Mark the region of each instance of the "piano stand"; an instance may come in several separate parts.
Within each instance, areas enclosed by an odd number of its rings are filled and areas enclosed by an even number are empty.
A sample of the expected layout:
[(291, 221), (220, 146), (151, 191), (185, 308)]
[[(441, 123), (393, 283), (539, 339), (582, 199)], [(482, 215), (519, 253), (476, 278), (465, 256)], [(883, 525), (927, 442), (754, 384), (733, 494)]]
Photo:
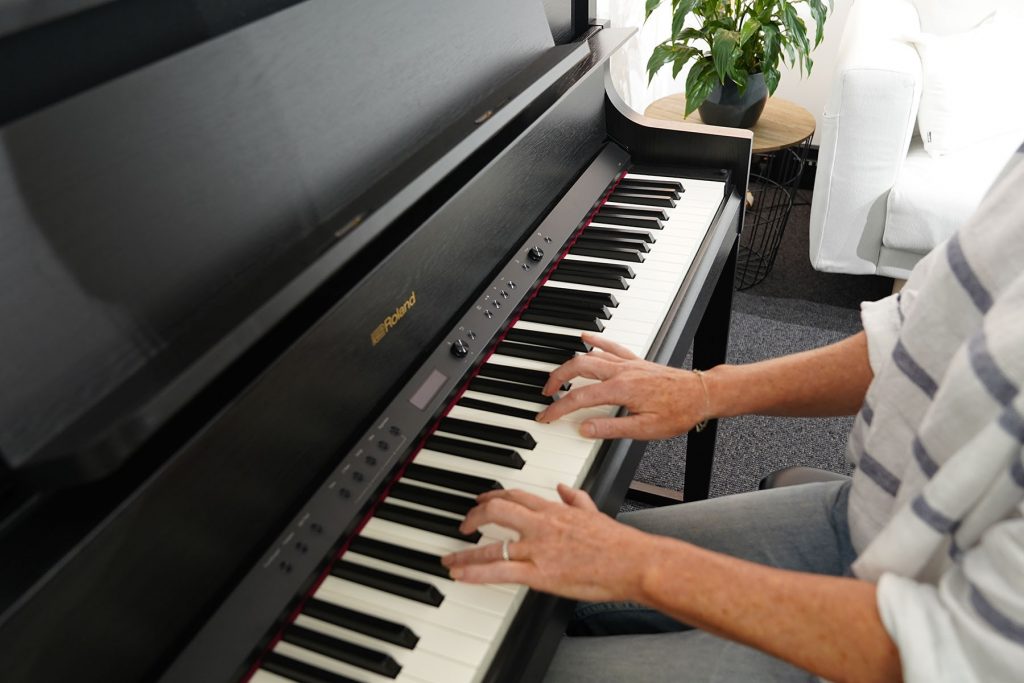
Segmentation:
[[(656, 506), (662, 506), (707, 499), (709, 495), (718, 420), (710, 420), (706, 428), (700, 432), (692, 430), (688, 433), (683, 492), (634, 480), (630, 484), (626, 497), (630, 500)], [(732, 301), (733, 284), (737, 255), (737, 242), (733, 244), (695, 334), (693, 348), (693, 368), (698, 369), (708, 369), (725, 362), (727, 350)]]

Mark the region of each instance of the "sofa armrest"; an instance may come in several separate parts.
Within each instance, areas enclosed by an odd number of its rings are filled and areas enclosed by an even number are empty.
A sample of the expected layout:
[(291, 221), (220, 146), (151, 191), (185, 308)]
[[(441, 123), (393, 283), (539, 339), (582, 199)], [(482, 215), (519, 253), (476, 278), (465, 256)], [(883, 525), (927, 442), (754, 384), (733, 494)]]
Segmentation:
[(824, 113), (810, 220), (810, 260), (818, 271), (864, 274), (875, 273), (885, 221), (887, 196), (900, 170), (914, 132), (921, 89), (921, 65), (916, 49), (903, 38), (918, 31), (918, 15), (909, 2), (885, 0), (858, 0), (851, 9), (843, 35), (829, 100)]

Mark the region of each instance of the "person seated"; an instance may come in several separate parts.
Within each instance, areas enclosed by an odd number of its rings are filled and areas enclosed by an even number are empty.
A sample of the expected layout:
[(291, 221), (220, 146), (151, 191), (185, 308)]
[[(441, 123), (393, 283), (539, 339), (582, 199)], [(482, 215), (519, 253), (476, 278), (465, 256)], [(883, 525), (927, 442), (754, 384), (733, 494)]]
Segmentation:
[(828, 347), (744, 366), (721, 365), (701, 374), (652, 364), (595, 335), (583, 336), (596, 349), (553, 370), (544, 392), (554, 396), (563, 382), (580, 377), (597, 381), (571, 389), (537, 417), (544, 423), (596, 404), (623, 405), (627, 416), (584, 420), (579, 431), (587, 437), (654, 439), (682, 434), (704, 420), (748, 413), (813, 416), (857, 414), (847, 447), (855, 469), (852, 480), (794, 486), (622, 514), (616, 521), (600, 513), (585, 492), (561, 486), (561, 504), (517, 490), (486, 492), (461, 525), (465, 533), (493, 523), (516, 531), (518, 540), (470, 549), (443, 558), (454, 580), (476, 583), (516, 583), (581, 601), (568, 633), (560, 645), (546, 677), (550, 681), (811, 681), (1018, 681), (1024, 664), (1024, 417), (1024, 150), (1018, 151), (971, 222), (918, 264), (901, 293), (862, 306), (863, 332)]

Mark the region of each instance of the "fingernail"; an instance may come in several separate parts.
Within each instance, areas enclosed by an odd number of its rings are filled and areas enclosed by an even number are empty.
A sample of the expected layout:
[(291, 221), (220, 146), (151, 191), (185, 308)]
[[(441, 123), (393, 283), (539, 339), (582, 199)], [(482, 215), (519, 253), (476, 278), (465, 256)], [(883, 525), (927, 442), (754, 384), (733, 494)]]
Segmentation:
[(464, 573), (463, 569), (459, 568), (454, 568), (450, 570), (450, 577), (455, 580), (461, 579)]
[(537, 422), (543, 422), (547, 419), (548, 411), (544, 410), (543, 410), (538, 413), (536, 418)]
[(596, 430), (593, 425), (588, 423), (584, 423), (581, 427), (581, 435), (588, 437), (594, 437), (596, 434)]

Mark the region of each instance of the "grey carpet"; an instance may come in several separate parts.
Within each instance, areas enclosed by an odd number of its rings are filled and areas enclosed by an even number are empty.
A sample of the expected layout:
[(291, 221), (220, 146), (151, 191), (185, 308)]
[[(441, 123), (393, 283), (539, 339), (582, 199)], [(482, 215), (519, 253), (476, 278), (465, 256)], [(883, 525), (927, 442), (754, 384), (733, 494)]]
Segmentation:
[[(892, 280), (886, 278), (818, 273), (811, 268), (808, 256), (808, 229), (809, 205), (794, 205), (772, 273), (761, 283), (745, 291), (735, 293), (727, 359), (731, 363), (747, 363), (834, 343), (860, 330), (859, 302), (884, 297), (891, 291)], [(747, 416), (720, 421), (711, 486), (712, 497), (756, 489), (759, 478), (786, 465), (807, 465), (845, 473), (850, 470), (845, 457), (845, 443), (853, 418), (790, 418)], [(640, 480), (681, 491), (684, 479), (686, 436), (650, 443), (635, 477)], [(627, 510), (638, 506), (627, 502)]]

